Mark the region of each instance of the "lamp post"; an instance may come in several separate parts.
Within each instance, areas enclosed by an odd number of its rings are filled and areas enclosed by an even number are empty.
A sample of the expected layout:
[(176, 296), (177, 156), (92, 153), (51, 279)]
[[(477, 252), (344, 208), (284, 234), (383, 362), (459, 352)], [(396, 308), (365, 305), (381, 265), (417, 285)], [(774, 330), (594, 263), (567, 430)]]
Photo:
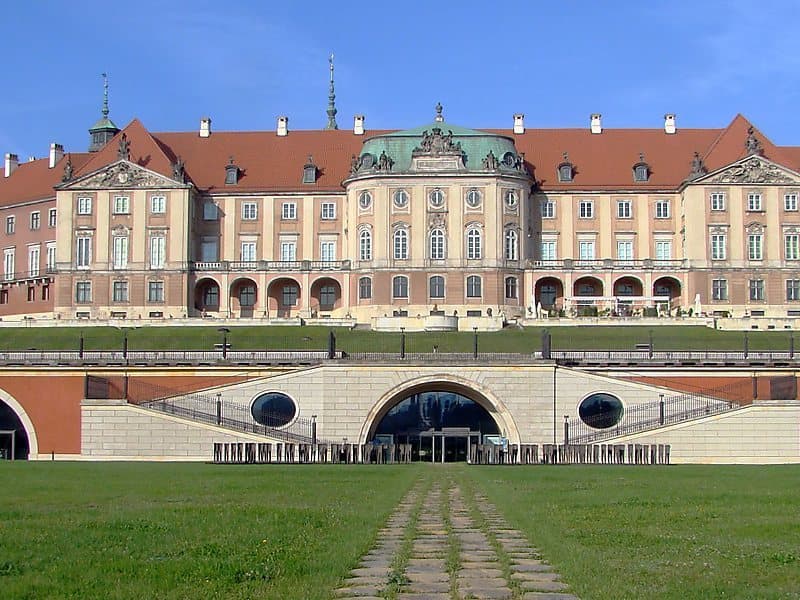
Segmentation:
[(473, 326), (473, 358), (477, 360), (478, 354), (478, 336), (477, 332), (478, 330), (477, 326)]
[(312, 445), (316, 447), (317, 441), (317, 422), (316, 424), (317, 415), (312, 415), (311, 431)]
[(665, 410), (664, 397), (664, 393), (659, 393), (659, 424), (664, 426), (665, 418)]
[(222, 358), (225, 359), (227, 358), (227, 351), (228, 345), (227, 336), (231, 329), (225, 327), (218, 328), (218, 332), (222, 333), (223, 338), (222, 345)]
[(406, 348), (405, 327), (400, 327), (401, 335), (401, 337), (400, 358), (403, 359), (405, 358)]
[(221, 398), (222, 394), (218, 392), (216, 395), (216, 415), (217, 425), (221, 425), (222, 417), (222, 405)]
[(648, 336), (649, 334), (648, 341), (649, 341), (648, 348), (648, 356), (651, 360), (653, 357), (654, 347), (653, 334), (653, 330), (651, 329), (650, 328)]

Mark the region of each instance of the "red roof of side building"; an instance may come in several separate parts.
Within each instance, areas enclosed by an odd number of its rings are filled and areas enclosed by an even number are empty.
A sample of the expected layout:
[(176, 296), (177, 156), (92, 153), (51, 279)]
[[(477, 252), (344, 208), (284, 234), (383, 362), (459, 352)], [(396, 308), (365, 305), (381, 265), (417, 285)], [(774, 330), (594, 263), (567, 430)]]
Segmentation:
[(78, 170), (93, 156), (88, 153), (70, 153), (62, 158), (53, 168), (49, 168), (49, 158), (44, 158), (20, 164), (10, 177), (0, 177), (0, 207), (4, 207), (32, 201), (49, 199), (55, 197), (54, 187), (62, 182), (64, 167), (69, 155), (74, 171)]

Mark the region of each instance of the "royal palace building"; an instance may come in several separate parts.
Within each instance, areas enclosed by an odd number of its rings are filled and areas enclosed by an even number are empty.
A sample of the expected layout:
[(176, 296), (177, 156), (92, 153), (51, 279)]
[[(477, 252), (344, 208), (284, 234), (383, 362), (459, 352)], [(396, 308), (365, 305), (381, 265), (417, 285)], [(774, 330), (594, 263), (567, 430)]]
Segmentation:
[(469, 129), (448, 122), (438, 104), (432, 122), (410, 130), (369, 131), (362, 115), (355, 116), (352, 129), (337, 129), (331, 93), (326, 129), (296, 132), (282, 115), (273, 131), (215, 132), (208, 117), (192, 132), (151, 132), (136, 118), (121, 130), (110, 120), (106, 94), (101, 119), (91, 128), (88, 152), (67, 152), (58, 144), (50, 144), (49, 157), (22, 162), (14, 153), (6, 153), (4, 177), (0, 178), (0, 238), (3, 254), (0, 308), (1, 318), (124, 319), (221, 318), (379, 324), (398, 316), (421, 319), (433, 328), (454, 328), (547, 317), (712, 315), (786, 317), (800, 315), (800, 147), (777, 147), (740, 114), (725, 128), (681, 129), (672, 114), (653, 129), (606, 129), (596, 113), (585, 128), (531, 129), (517, 113), (510, 129)]

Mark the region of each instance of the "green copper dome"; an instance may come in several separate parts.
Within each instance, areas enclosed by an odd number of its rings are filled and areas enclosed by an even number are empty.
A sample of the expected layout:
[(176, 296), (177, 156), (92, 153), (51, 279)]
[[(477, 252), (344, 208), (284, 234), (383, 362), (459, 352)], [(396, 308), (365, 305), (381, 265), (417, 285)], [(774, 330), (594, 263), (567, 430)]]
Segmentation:
[(522, 157), (517, 153), (513, 140), (509, 137), (466, 128), (450, 124), (443, 121), (436, 121), (427, 125), (374, 137), (365, 141), (358, 161), (357, 170), (354, 175), (366, 174), (375, 171), (388, 174), (414, 172), (413, 158), (418, 157), (459, 157), (463, 165), (456, 170), (473, 172), (478, 171), (525, 172)]

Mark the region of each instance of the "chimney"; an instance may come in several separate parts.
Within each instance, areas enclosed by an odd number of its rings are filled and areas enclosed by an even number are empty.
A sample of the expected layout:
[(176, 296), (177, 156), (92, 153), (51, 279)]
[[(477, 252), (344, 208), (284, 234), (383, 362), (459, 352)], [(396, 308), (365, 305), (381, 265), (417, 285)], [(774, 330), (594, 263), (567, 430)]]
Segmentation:
[(54, 168), (59, 161), (63, 158), (64, 154), (64, 150), (63, 145), (56, 143), (51, 143), (49, 151), (49, 167), (50, 169)]
[(36, 157), (33, 155), (29, 155), (27, 161), (28, 163), (36, 161)]
[(206, 138), (210, 136), (211, 132), (211, 121), (212, 121), (210, 117), (203, 117), (200, 121), (199, 137)]
[(19, 165), (19, 159), (17, 155), (10, 153), (5, 153), (5, 178), (9, 177)]
[(365, 118), (364, 115), (358, 114), (354, 116), (354, 124), (353, 133), (356, 135), (364, 135), (365, 132), (364, 127), (364, 122)]
[(524, 114), (520, 113), (514, 114), (514, 119), (513, 134), (522, 134), (525, 132), (524, 119)]
[(665, 122), (664, 123), (664, 130), (666, 134), (676, 134), (676, 129), (675, 114), (667, 113), (669, 114), (664, 115)]
[(591, 122), (590, 126), (592, 134), (602, 134), (601, 114), (597, 113), (593, 113), (595, 114), (591, 114)]
[(288, 116), (279, 116), (277, 120), (277, 127), (276, 134), (279, 136), (288, 136)]

